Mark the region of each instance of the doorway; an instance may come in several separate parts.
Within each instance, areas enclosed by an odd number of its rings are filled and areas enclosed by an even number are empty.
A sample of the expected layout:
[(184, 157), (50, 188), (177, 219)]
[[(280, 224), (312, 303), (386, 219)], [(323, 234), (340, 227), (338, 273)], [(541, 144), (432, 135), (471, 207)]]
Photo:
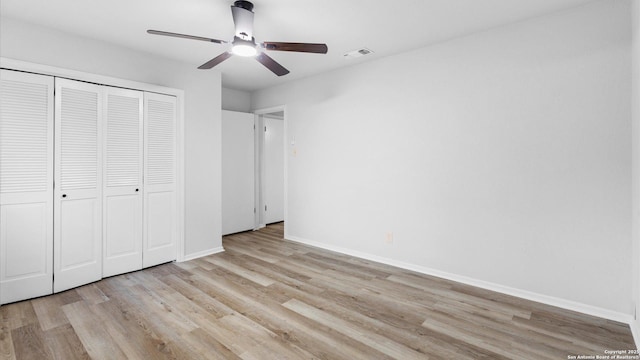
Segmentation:
[(257, 228), (261, 228), (274, 223), (286, 222), (286, 171), (287, 166), (286, 155), (286, 146), (285, 142), (287, 130), (286, 111), (284, 106), (255, 111), (256, 128), (261, 130), (256, 132), (256, 170), (256, 198), (259, 211), (256, 212), (256, 218)]

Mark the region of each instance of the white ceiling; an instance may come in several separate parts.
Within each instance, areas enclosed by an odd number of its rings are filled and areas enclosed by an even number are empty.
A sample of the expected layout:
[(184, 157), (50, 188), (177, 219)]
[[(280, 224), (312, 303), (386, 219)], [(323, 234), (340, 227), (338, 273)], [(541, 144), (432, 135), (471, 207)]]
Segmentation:
[[(254, 34), (257, 41), (312, 42), (326, 43), (330, 51), (325, 55), (279, 52), (272, 51), (268, 54), (292, 72), (288, 75), (277, 77), (252, 58), (233, 57), (215, 68), (222, 72), (223, 86), (236, 89), (250, 91), (405, 51), (464, 35), (585, 4), (594, 0), (343, 0), (253, 0), (255, 16)], [(228, 46), (198, 41), (150, 35), (145, 30), (152, 29), (230, 40), (234, 31), (230, 8), (234, 0), (0, 0), (0, 14), (64, 31), (181, 61), (196, 67), (226, 50)], [(351, 60), (344, 59), (342, 54), (362, 47), (374, 50), (374, 54)]]

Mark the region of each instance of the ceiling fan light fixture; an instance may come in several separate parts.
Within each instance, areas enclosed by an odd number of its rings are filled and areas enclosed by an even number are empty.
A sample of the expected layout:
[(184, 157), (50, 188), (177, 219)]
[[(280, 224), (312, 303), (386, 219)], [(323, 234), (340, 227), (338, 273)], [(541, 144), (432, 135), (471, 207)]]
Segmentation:
[(233, 45), (232, 50), (233, 54), (240, 56), (247, 57), (255, 56), (257, 53), (257, 51), (255, 47), (244, 44)]
[(248, 57), (254, 56), (257, 54), (257, 50), (256, 45), (254, 39), (250, 40), (244, 40), (236, 36), (234, 39), (232, 49), (232, 53), (239, 56)]

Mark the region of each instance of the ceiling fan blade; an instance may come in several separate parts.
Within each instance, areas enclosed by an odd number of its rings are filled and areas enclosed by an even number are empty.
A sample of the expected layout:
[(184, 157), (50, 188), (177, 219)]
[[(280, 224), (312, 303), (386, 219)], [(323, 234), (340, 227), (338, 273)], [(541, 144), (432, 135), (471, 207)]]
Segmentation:
[(210, 69), (224, 61), (232, 56), (233, 55), (229, 52), (225, 52), (210, 60), (197, 68), (200, 69)]
[(326, 54), (328, 50), (327, 44), (311, 43), (298, 43), (276, 42), (264, 42), (263, 46), (266, 50), (285, 51), (301, 52), (316, 53)]
[(253, 31), (254, 13), (252, 12), (253, 4), (248, 1), (239, 0), (234, 2), (234, 5), (231, 6), (232, 15), (235, 28), (235, 35), (245, 40), (251, 40), (253, 37)]
[(163, 31), (153, 30), (147, 30), (147, 33), (155, 35), (169, 36), (174, 37), (189, 39), (197, 40), (216, 43), (222, 44), (223, 43), (227, 43), (227, 41), (203, 37), (188, 35), (182, 34)]
[(278, 76), (288, 75), (289, 71), (273, 59), (264, 53), (261, 53), (256, 56), (256, 60), (258, 61)]

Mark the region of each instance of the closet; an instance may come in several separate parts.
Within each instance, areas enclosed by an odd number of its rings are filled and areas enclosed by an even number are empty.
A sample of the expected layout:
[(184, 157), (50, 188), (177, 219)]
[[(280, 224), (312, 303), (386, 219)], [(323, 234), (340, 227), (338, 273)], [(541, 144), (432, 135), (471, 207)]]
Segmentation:
[(0, 303), (6, 303), (62, 291), (107, 277), (175, 260), (177, 232), (176, 169), (176, 97), (2, 69), (0, 80)]

